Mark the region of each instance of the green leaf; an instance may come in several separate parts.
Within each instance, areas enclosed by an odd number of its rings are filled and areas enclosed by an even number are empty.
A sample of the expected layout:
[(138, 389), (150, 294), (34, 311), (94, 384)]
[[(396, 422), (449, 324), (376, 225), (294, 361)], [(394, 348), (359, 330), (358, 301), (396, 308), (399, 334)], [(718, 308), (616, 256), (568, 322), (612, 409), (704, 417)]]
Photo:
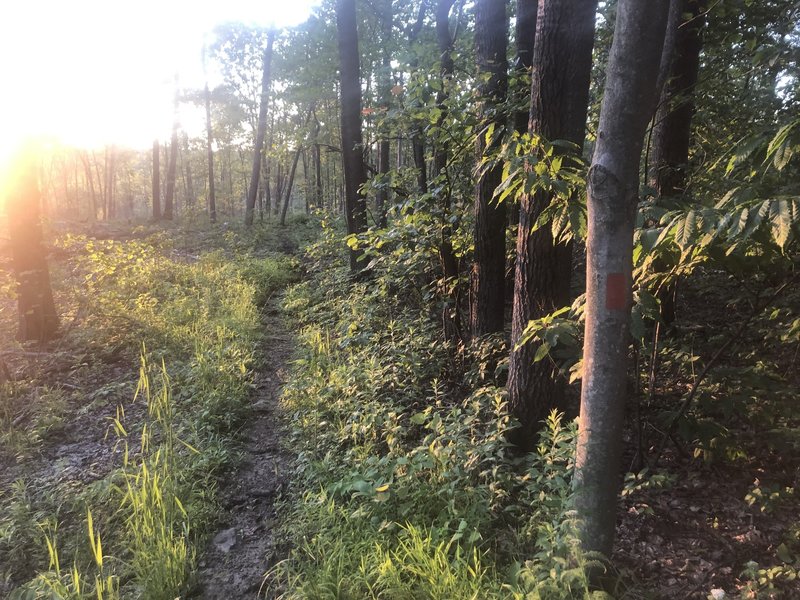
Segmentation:
[(770, 220), (773, 239), (784, 250), (791, 234), (792, 218), (792, 207), (788, 201), (783, 199), (771, 201), (769, 208)]

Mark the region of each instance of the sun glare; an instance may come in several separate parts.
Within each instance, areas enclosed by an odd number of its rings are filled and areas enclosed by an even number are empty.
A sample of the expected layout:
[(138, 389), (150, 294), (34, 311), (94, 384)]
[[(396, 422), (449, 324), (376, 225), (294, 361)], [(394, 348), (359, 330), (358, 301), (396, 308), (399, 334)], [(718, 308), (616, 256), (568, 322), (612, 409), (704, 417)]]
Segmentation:
[[(66, 145), (95, 148), (110, 144), (138, 148), (148, 147), (155, 138), (168, 138), (172, 120), (173, 77), (178, 73), (181, 87), (202, 87), (201, 52), (204, 38), (218, 22), (241, 21), (257, 25), (283, 27), (295, 25), (307, 18), (316, 0), (269, 0), (257, 3), (241, 0), (210, 4), (177, 0), (164, 3), (153, 0), (130, 3), (84, 0), (68, 3), (55, 0), (46, 0), (38, 3), (15, 3), (5, 8), (0, 27), (0, 53), (4, 57), (0, 69), (4, 90), (0, 100), (0, 163), (6, 163), (24, 140), (32, 138), (53, 140)], [(187, 106), (181, 115), (182, 125), (192, 134), (202, 121)]]

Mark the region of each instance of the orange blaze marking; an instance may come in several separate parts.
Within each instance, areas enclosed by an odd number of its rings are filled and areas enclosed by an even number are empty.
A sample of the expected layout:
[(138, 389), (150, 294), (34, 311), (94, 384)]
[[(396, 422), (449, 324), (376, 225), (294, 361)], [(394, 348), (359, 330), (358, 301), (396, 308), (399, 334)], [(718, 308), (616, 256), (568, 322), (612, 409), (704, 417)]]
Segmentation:
[(624, 310), (627, 305), (627, 292), (626, 279), (624, 273), (611, 273), (607, 275), (606, 288), (606, 309), (611, 310)]

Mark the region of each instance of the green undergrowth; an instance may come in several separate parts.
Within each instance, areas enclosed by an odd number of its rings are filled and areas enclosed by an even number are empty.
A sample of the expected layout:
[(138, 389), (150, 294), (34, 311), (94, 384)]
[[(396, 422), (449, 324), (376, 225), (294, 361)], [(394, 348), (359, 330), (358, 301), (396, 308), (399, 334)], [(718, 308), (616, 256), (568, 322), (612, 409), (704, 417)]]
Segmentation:
[(575, 426), (551, 414), (536, 452), (516, 458), (505, 437), (512, 423), (507, 411), (504, 388), (498, 386), (487, 356), (500, 355), (502, 342), (490, 340), (467, 348), (456, 348), (442, 341), (437, 324), (419, 299), (426, 289), (411, 289), (405, 266), (384, 259), (364, 280), (352, 281), (337, 251), (337, 232), (329, 229), (323, 239), (306, 252), (310, 278), (288, 290), (284, 306), (299, 328), (299, 354), (283, 398), (290, 423), (290, 447), (298, 453), (293, 491), (282, 507), (283, 534), (292, 549), (289, 557), (270, 572), (269, 585), (284, 598), (392, 599), (499, 598), (589, 598), (583, 567), (586, 563), (578, 557), (571, 507), (571, 482), (575, 437)]
[[(216, 485), (221, 474), (237, 460), (236, 436), (247, 416), (263, 331), (261, 311), (274, 295), (297, 278), (297, 260), (279, 251), (288, 235), (259, 227), (251, 232), (217, 228), (199, 237), (179, 231), (159, 231), (138, 239), (102, 240), (67, 234), (56, 243), (66, 260), (53, 271), (57, 300), (73, 308), (74, 322), (55, 345), (66, 374), (39, 372), (36, 377), (16, 380), (3, 406), (7, 417), (0, 428), (0, 442), (6, 455), (24, 456), (16, 483), (0, 493), (0, 562), (6, 582), (18, 582), (12, 598), (139, 598), (172, 600), (184, 593), (190, 583), (198, 551), (217, 516)], [(83, 472), (71, 477), (49, 477), (35, 459), (63, 434), (52, 428), (23, 453), (16, 445), (44, 414), (27, 419), (14, 418), (42, 392), (52, 407), (52, 389), (64, 396), (60, 420), (72, 426), (73, 443), (80, 444), (95, 435), (107, 450), (107, 469), (98, 476)]]

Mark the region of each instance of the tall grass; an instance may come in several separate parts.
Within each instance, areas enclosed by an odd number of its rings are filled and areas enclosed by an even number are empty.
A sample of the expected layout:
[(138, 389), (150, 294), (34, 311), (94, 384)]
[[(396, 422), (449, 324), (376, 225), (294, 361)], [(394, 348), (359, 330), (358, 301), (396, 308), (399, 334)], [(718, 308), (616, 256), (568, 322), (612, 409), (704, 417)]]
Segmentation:
[[(141, 351), (138, 381), (112, 382), (82, 395), (78, 414), (100, 412), (103, 404), (119, 402), (116, 418), (110, 423), (117, 436), (119, 462), (114, 470), (89, 486), (64, 488), (63, 496), (34, 493), (26, 504), (23, 493), (0, 501), (0, 561), (9, 556), (12, 569), (21, 549), (16, 539), (3, 539), (3, 531), (23, 530), (42, 551), (32, 564), (39, 574), (14, 592), (14, 598), (122, 598), (173, 599), (183, 594), (195, 567), (197, 550), (218, 515), (215, 483), (236, 458), (236, 437), (247, 416), (262, 335), (261, 314), (263, 304), (296, 276), (294, 260), (275, 254), (256, 257), (248, 253), (252, 244), (233, 232), (230, 241), (235, 250), (197, 251), (189, 256), (160, 235), (141, 241), (98, 241), (69, 235), (58, 243), (72, 257), (67, 272), (72, 282), (66, 293), (75, 295), (74, 304), (81, 307), (81, 321), (63, 342), (85, 363), (75, 370), (94, 382), (99, 377), (119, 377), (120, 365), (130, 364)], [(16, 514), (34, 515), (23, 527), (8, 519)], [(93, 523), (81, 524), (80, 515), (88, 513)]]

